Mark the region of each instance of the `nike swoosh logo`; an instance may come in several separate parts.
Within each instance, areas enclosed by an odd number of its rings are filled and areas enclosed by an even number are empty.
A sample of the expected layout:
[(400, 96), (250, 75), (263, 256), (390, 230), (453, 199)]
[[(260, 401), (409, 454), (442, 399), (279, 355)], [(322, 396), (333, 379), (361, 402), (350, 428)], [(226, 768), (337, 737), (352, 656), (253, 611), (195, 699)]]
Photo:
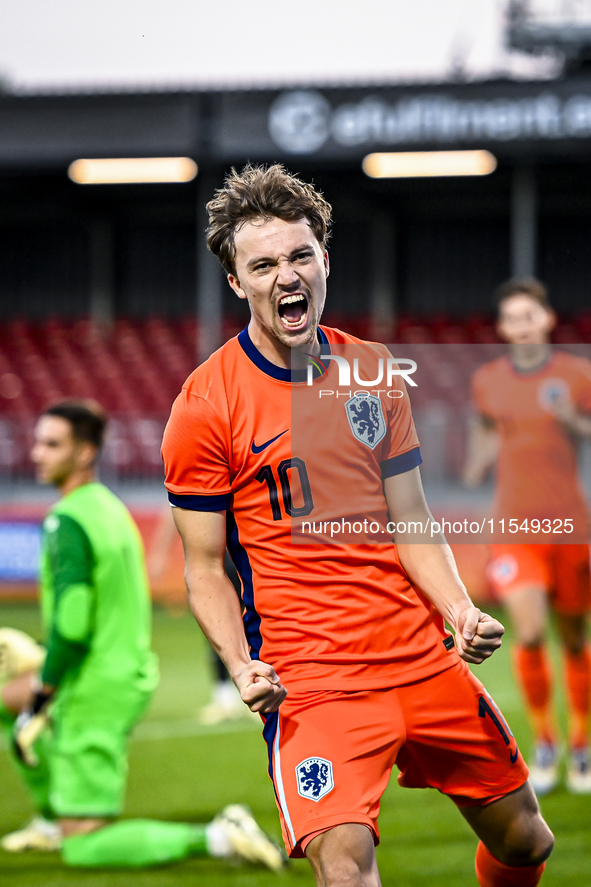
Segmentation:
[(254, 439), (252, 442), (251, 449), (253, 454), (258, 454), (265, 450), (269, 446), (278, 439), (286, 433), (290, 429), (286, 429), (285, 431), (281, 433), (259, 446), (256, 445)]
[(510, 759), (512, 764), (513, 764), (517, 761), (518, 753), (518, 748), (516, 748), (515, 753), (510, 753)]

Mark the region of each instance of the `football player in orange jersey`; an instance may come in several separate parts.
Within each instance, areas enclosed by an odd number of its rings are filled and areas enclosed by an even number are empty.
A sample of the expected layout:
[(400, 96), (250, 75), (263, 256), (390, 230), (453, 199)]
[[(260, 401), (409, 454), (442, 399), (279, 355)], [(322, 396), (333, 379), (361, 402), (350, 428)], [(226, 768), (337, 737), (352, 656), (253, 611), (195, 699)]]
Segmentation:
[[(529, 775), (538, 794), (550, 792), (559, 781), (559, 734), (552, 703), (550, 663), (546, 649), (545, 635), (549, 607), (553, 609), (566, 664), (570, 751), (566, 785), (573, 793), (591, 793), (591, 771), (589, 749), (589, 720), (591, 697), (591, 652), (586, 636), (586, 614), (590, 605), (589, 536), (587, 509), (577, 475), (577, 446), (579, 439), (591, 436), (591, 361), (551, 348), (550, 337), (556, 321), (544, 287), (538, 280), (510, 280), (498, 290), (498, 333), (511, 346), (509, 356), (482, 366), (473, 377), (473, 397), (479, 417), (473, 428), (464, 478), (469, 485), (480, 484), (491, 465), (497, 464), (495, 515), (528, 527), (529, 537), (521, 532), (519, 544), (504, 544), (496, 535), (489, 577), (510, 615), (516, 635), (514, 663), (535, 735), (535, 749)], [(556, 534), (563, 527), (573, 533)], [(532, 526), (543, 529), (531, 535)]]
[[(291, 856), (307, 856), (322, 887), (380, 887), (375, 854), (380, 799), (395, 763), (401, 785), (436, 788), (448, 795), (477, 834), (476, 871), (481, 887), (537, 886), (554, 841), (541, 815), (514, 737), (492, 699), (465, 663), (481, 663), (500, 646), (503, 626), (471, 603), (443, 538), (426, 531), (432, 526), (418, 471), (420, 451), (404, 386), (399, 380), (375, 395), (346, 392), (348, 402), (327, 395), (340, 381), (333, 357), (346, 345), (387, 360), (387, 349), (318, 325), (325, 302), (331, 209), (320, 193), (278, 165), (233, 170), (209, 204), (208, 246), (220, 259), (236, 296), (249, 301), (250, 325), (193, 372), (175, 402), (163, 441), (167, 488), (184, 547), (191, 609), (251, 710), (260, 712), (285, 842)], [(397, 531), (376, 544), (350, 539), (324, 547), (292, 537), (293, 524), (302, 516), (314, 517), (328, 502), (343, 513), (369, 514)], [(301, 413), (303, 428), (291, 404), (308, 384), (325, 414)], [(222, 565), (226, 543), (242, 580), (242, 610)], [(313, 380), (305, 368), (312, 361), (319, 376)], [(444, 618), (455, 631), (455, 644), (444, 624)], [(411, 520), (422, 525), (410, 533)]]

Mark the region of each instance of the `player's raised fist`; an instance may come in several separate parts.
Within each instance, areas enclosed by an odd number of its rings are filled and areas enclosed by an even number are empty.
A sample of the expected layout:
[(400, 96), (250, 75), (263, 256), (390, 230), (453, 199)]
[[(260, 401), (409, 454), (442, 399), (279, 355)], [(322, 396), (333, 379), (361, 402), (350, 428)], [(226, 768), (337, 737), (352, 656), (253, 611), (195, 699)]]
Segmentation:
[(256, 660), (251, 660), (247, 666), (235, 677), (235, 682), (243, 701), (252, 711), (267, 714), (277, 710), (287, 695), (287, 689), (281, 684), (275, 669), (269, 664)]
[(462, 611), (458, 616), (456, 630), (456, 645), (461, 658), (470, 663), (479, 664), (492, 655), (501, 645), (504, 632), (504, 626), (490, 615), (481, 612), (478, 608), (471, 606)]

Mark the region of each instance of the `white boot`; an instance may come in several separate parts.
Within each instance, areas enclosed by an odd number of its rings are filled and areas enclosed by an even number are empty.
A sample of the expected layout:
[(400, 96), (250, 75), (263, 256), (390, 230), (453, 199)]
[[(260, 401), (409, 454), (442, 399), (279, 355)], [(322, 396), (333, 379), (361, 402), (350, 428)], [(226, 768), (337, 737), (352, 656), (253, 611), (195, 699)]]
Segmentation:
[(55, 851), (60, 849), (62, 841), (61, 831), (58, 824), (39, 816), (32, 819), (24, 828), (5, 835), (0, 841), (0, 846), (7, 852), (19, 853), (28, 850)]

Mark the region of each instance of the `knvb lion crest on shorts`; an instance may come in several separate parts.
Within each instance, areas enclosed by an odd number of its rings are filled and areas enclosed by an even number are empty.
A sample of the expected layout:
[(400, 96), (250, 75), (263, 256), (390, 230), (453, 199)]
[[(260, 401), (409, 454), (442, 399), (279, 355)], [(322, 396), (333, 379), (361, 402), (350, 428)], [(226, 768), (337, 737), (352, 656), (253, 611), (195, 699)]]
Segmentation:
[(380, 399), (374, 396), (357, 395), (345, 402), (345, 407), (352, 432), (359, 441), (373, 450), (386, 434), (386, 424)]
[(325, 759), (318, 757), (311, 757), (300, 763), (296, 768), (296, 775), (298, 786), (298, 791), (301, 796), (317, 802), (334, 788), (334, 783), (332, 763)]

